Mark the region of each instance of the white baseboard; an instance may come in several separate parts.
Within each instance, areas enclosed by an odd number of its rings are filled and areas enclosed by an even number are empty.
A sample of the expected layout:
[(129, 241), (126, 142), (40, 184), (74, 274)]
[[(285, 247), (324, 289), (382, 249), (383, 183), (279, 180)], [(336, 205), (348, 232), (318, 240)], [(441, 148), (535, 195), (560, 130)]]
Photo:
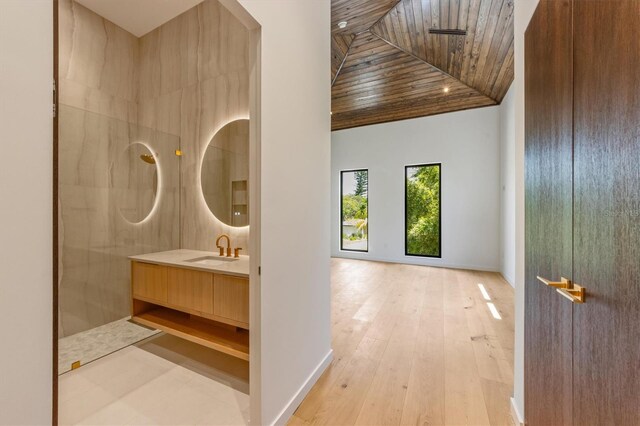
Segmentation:
[(516, 288), (515, 280), (511, 279), (513, 278), (507, 277), (504, 273), (504, 271), (500, 271), (500, 275), (502, 275), (502, 279), (503, 279), (507, 282), (508, 282), (511, 287)]
[(330, 364), (333, 358), (333, 351), (331, 348), (327, 354), (314, 370), (285, 407), (271, 424), (272, 425), (285, 425), (311, 389), (326, 369)]
[(500, 271), (500, 274), (505, 281), (512, 287), (515, 288), (515, 281), (507, 277), (504, 273), (505, 272)]
[(510, 408), (511, 416), (513, 421), (516, 426), (524, 426), (524, 420), (518, 408), (514, 398), (512, 396), (510, 399)]
[(468, 264), (459, 264), (443, 263), (442, 259), (411, 256), (406, 256), (402, 258), (393, 259), (373, 257), (367, 253), (363, 253), (343, 251), (339, 251), (338, 253), (332, 253), (331, 257), (375, 262), (412, 265), (444, 268), (476, 271), (493, 272), (500, 272), (497, 266), (492, 267)]

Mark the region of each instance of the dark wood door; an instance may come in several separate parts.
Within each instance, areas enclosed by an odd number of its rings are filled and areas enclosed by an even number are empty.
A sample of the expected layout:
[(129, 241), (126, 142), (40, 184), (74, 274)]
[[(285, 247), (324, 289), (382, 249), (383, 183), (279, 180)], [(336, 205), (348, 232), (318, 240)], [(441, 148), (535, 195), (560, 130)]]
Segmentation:
[(574, 281), (587, 289), (586, 304), (574, 306), (574, 424), (579, 425), (640, 425), (640, 2), (633, 0), (590, 1), (576, 0), (574, 4), (574, 123), (574, 179), (575, 193), (574, 218)]
[(572, 58), (571, 25), (572, 1), (542, 0), (538, 6), (525, 35), (525, 276), (525, 420), (532, 425), (559, 425), (572, 423), (571, 337), (572, 305), (551, 287), (547, 287), (536, 279), (538, 275), (553, 281), (560, 281), (561, 276), (571, 279), (572, 269), (572, 95)]

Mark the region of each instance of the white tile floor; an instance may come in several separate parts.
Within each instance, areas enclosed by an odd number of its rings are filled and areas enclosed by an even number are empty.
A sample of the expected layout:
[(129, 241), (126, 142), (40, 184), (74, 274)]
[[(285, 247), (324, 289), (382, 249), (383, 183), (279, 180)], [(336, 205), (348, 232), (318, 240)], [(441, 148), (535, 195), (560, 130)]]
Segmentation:
[(249, 368), (246, 362), (169, 335), (160, 334), (135, 345), (120, 350), (94, 362), (59, 376), (59, 424), (66, 425), (248, 425), (249, 413)]

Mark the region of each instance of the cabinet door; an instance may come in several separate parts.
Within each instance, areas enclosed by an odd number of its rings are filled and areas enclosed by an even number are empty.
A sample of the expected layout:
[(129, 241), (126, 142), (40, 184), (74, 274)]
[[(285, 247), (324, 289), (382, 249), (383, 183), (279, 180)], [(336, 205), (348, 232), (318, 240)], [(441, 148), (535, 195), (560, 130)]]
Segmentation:
[(145, 300), (163, 303), (167, 303), (167, 267), (159, 265), (137, 262), (132, 262), (132, 292), (134, 298), (141, 298)]
[(214, 278), (214, 315), (237, 322), (239, 326), (246, 328), (249, 326), (249, 281), (248, 279), (216, 274)]
[(552, 281), (560, 281), (561, 277), (572, 278), (572, 95), (572, 45), (571, 23), (572, 1), (541, 0), (526, 32), (525, 39), (525, 355), (524, 363), (525, 385), (525, 419), (529, 425), (560, 425), (572, 423), (571, 305), (553, 287), (549, 287), (537, 280), (537, 275)]
[(206, 272), (194, 270), (168, 267), (168, 301), (170, 305), (181, 308), (209, 314), (213, 314), (213, 274)]
[(586, 303), (573, 306), (574, 360), (574, 420), (576, 425), (640, 425), (640, 130), (640, 2), (634, 0), (576, 1), (574, 19), (575, 72), (575, 127), (574, 138), (575, 202), (574, 281), (586, 288)]

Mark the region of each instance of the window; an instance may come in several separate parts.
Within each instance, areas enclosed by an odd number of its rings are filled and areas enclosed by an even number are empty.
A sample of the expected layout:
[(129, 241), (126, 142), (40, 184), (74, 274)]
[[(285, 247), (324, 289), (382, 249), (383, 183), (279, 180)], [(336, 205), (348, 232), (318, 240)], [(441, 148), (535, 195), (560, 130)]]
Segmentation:
[(341, 250), (367, 252), (368, 250), (368, 170), (362, 170), (341, 171)]
[(431, 257), (441, 257), (441, 164), (425, 164), (425, 165), (405, 166), (405, 255)]

